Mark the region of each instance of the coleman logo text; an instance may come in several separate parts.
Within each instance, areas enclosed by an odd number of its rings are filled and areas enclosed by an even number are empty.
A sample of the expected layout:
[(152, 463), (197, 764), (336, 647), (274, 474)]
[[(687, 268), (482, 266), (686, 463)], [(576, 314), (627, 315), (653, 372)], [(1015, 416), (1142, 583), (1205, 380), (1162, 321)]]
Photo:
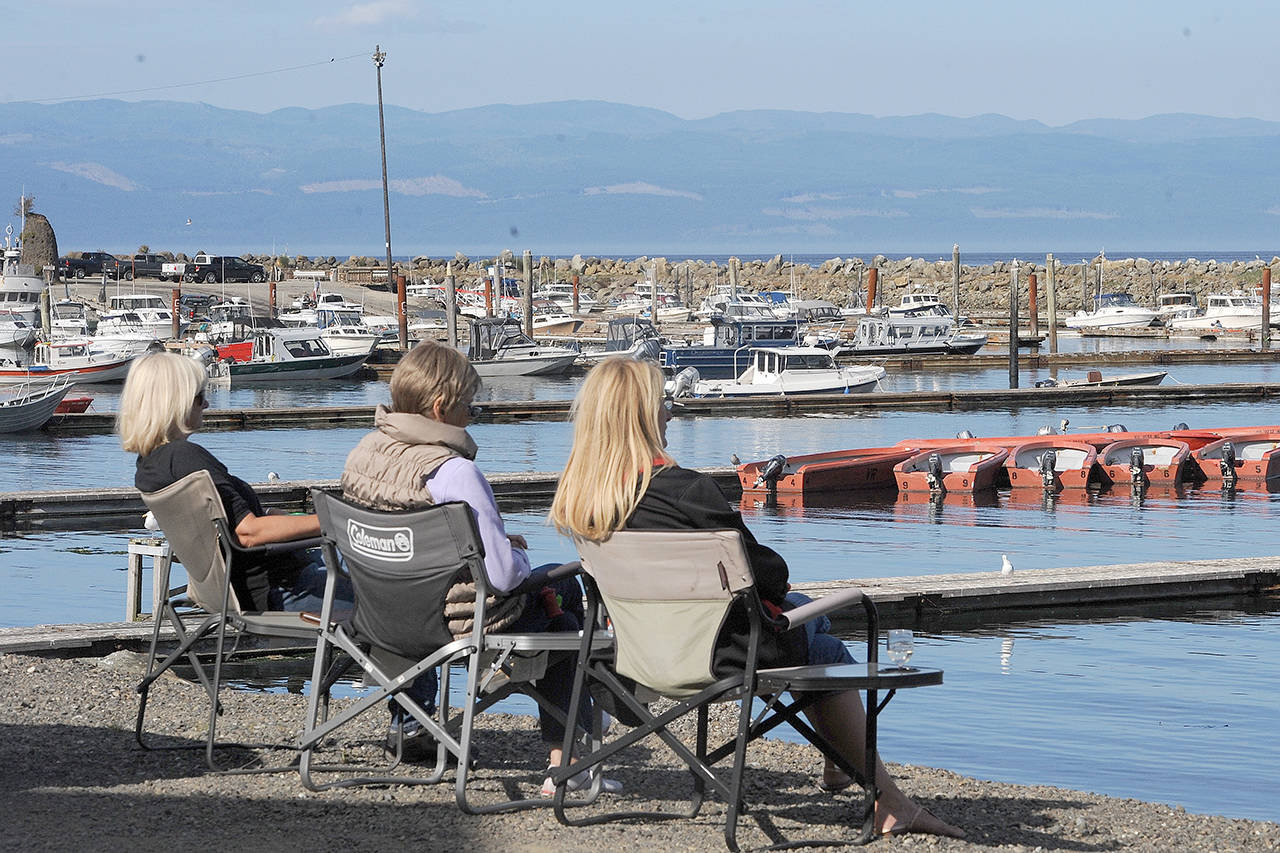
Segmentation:
[(390, 561), (409, 561), (413, 556), (414, 549), (412, 530), (406, 527), (383, 528), (362, 524), (354, 520), (348, 520), (347, 529), (351, 549), (355, 552), (367, 556)]

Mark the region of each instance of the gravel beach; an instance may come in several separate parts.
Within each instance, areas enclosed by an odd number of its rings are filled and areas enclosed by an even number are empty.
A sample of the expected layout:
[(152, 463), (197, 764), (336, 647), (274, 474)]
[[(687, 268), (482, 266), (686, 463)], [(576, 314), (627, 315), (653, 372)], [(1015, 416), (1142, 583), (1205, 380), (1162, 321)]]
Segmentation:
[[(104, 659), (65, 659), (0, 655), (0, 803), (11, 824), (0, 847), (16, 850), (172, 850), (178, 848), (252, 850), (301, 849), (378, 849), (402, 845), (411, 849), (496, 851), (723, 850), (721, 804), (711, 801), (697, 820), (609, 825), (577, 829), (559, 826), (549, 809), (486, 817), (465, 817), (453, 804), (451, 785), (306, 791), (294, 773), (230, 777), (205, 772), (202, 751), (143, 752), (133, 740), (138, 655), (119, 653)], [(966, 829), (966, 841), (912, 835), (878, 840), (876, 849), (1121, 851), (1280, 851), (1280, 824), (1190, 814), (1179, 808), (1042, 786), (1025, 787), (978, 780), (931, 768), (890, 765), (905, 790), (939, 816)], [(747, 799), (756, 807), (740, 821), (739, 840), (745, 850), (767, 846), (775, 832), (787, 838), (852, 838), (849, 796), (819, 793), (814, 783), (821, 763), (815, 750), (777, 740), (752, 745)], [(512, 783), (527, 796), (536, 796), (545, 760), (531, 718), (496, 713), (483, 716), (477, 742), (482, 761), (476, 775), (479, 798)], [(244, 740), (286, 742), (295, 734), (305, 706), (302, 695), (228, 692), (220, 734)], [(625, 798), (646, 808), (677, 808), (688, 778), (658, 744), (633, 748), (627, 761), (609, 771), (627, 786)], [(174, 743), (201, 743), (208, 706), (199, 687), (168, 677), (153, 687), (147, 727)], [(381, 711), (369, 716), (362, 735), (376, 741), (386, 720)], [(288, 758), (282, 751), (267, 760)]]

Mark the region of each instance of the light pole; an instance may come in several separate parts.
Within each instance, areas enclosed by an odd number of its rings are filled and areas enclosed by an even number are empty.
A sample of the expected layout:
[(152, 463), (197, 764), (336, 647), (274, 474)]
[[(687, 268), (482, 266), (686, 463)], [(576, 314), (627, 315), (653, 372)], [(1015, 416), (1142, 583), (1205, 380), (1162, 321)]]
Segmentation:
[[(397, 287), (392, 275), (392, 258), (388, 180), (386, 159), (384, 118), (381, 73), (387, 55), (380, 50), (380, 45), (376, 45), (372, 59), (376, 68), (381, 159), (384, 212), (385, 244), (388, 288)], [(402, 306), (397, 313), (401, 320), (399, 324), (399, 345), (402, 352), (407, 349), (407, 330)]]

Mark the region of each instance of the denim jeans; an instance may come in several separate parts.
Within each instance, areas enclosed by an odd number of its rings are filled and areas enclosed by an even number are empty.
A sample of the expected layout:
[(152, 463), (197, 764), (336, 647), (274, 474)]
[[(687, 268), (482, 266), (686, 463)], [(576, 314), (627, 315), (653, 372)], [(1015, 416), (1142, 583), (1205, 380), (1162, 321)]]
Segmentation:
[[(843, 642), (829, 633), (830, 621), (828, 617), (823, 615), (803, 625), (808, 641), (808, 665), (846, 664), (854, 662), (853, 657)], [(813, 600), (801, 593), (789, 593), (786, 597), (787, 602), (798, 607)]]

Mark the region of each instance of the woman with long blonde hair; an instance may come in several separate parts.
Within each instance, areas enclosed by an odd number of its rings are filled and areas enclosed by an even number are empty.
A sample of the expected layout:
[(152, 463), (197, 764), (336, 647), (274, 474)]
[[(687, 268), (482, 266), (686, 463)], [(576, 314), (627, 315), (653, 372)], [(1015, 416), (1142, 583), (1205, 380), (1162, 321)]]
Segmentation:
[[(550, 520), (563, 534), (599, 542), (621, 529), (735, 529), (741, 534), (764, 607), (780, 611), (804, 600), (789, 594), (788, 569), (782, 557), (756, 540), (710, 476), (680, 467), (666, 449), (666, 428), (672, 414), (664, 398), (662, 373), (653, 363), (613, 357), (598, 364), (587, 377), (572, 403), (573, 445), (550, 510)], [(813, 624), (780, 635), (766, 632), (760, 637), (759, 666), (850, 663), (853, 659), (842, 642), (827, 633), (828, 624)], [(806, 712), (816, 730), (834, 744), (854, 766), (862, 769), (865, 713), (857, 690), (822, 698)], [(880, 793), (875, 807), (878, 832), (893, 835), (914, 832), (960, 837), (965, 833), (928, 812), (899, 789), (881, 762), (874, 768)], [(731, 611), (717, 641), (715, 668), (743, 667), (749, 628), (745, 607)], [(843, 789), (853, 781), (828, 760), (819, 786), (828, 792)]]

